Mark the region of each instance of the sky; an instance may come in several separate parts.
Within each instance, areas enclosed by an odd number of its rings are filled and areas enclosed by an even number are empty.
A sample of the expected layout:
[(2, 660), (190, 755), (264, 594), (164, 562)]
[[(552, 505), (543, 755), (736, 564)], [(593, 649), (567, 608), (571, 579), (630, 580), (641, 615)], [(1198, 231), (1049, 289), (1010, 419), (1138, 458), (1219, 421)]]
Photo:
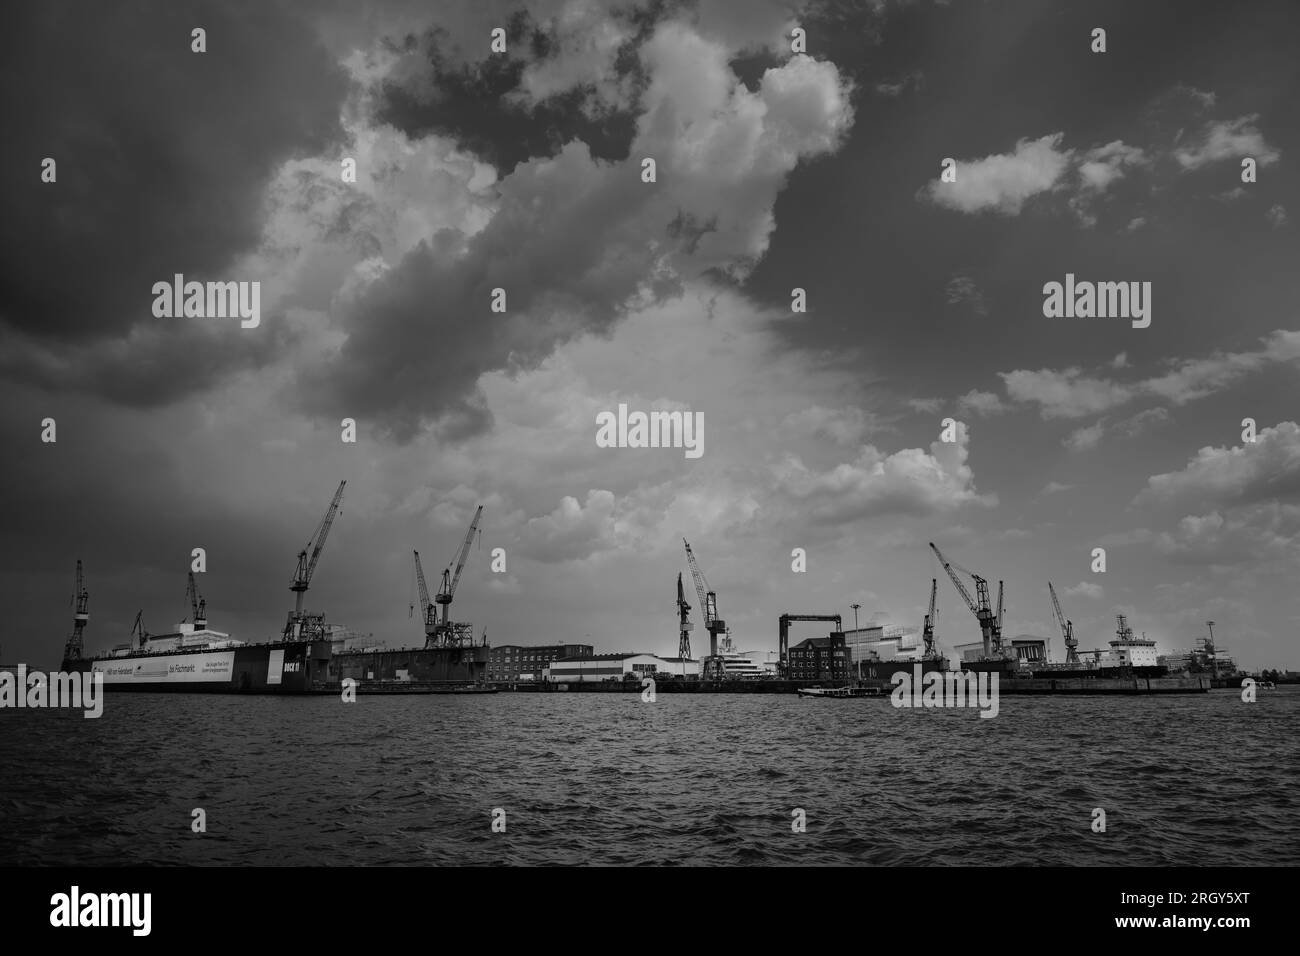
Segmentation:
[[(1219, 5), (1035, 2), (385, 2), (103, 4), (60, 0), (14, 5), (0, 40), (5, 149), (0, 156), (0, 434), (9, 453), (0, 476), (0, 659), (56, 667), (70, 629), (74, 565), (84, 560), (89, 598), (88, 652), (126, 641), (138, 609), (155, 634), (184, 618), (192, 548), (203, 547), (209, 626), (252, 641), (282, 630), (296, 560), (342, 479), (348, 490), (307, 594), (307, 608), (391, 646), (420, 645), (411, 550), (436, 580), (482, 503), (483, 523), (451, 610), (495, 644), (594, 643), (598, 651), (677, 652), (676, 581), (689, 539), (740, 649), (775, 649), (780, 613), (827, 613), (918, 626), (937, 576), (941, 646), (978, 640), (978, 626), (926, 546), (1006, 587), (1006, 634), (1045, 636), (1063, 654), (1047, 587), (1053, 581), (1083, 649), (1106, 646), (1121, 612), (1164, 651), (1190, 647), (1213, 619), (1219, 644), (1245, 668), (1300, 667), (1300, 340), (1299, 301), (1300, 8), (1284, 1)], [(179, 273), (194, 281), (260, 281), (261, 321), (154, 315), (152, 286)], [(620, 407), (702, 414), (704, 449), (599, 447), (596, 416)], [(1077, 281), (1150, 283), (1150, 322), (1044, 315), (1045, 284)]]

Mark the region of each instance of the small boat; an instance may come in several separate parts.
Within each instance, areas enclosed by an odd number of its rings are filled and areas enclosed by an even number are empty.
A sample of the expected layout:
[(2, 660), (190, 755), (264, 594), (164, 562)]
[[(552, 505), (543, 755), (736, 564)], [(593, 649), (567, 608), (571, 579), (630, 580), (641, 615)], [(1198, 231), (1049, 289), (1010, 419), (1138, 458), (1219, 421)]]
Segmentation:
[(886, 696), (885, 691), (879, 688), (863, 687), (845, 687), (827, 688), (814, 687), (810, 688), (797, 688), (797, 694), (802, 697), (835, 698), (857, 698)]

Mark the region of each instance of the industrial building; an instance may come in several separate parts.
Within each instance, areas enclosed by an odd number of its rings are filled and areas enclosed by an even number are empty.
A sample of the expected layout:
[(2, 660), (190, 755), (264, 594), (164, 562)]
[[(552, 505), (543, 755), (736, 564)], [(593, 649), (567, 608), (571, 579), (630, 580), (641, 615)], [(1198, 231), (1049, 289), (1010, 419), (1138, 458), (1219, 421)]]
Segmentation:
[(592, 659), (595, 647), (585, 644), (565, 644), (530, 646), (508, 644), (490, 648), (488, 666), (488, 681), (526, 681), (543, 679), (545, 670), (551, 663), (564, 659)]
[(679, 658), (666, 658), (652, 654), (626, 652), (563, 658), (551, 661), (537, 678), (559, 683), (614, 680), (622, 680), (629, 674), (639, 677), (662, 675), (695, 678), (700, 676), (701, 666), (699, 661)]
[(788, 648), (790, 679), (833, 681), (847, 680), (850, 675), (850, 670), (845, 640), (845, 634), (841, 631), (833, 631), (827, 637), (809, 638)]
[(922, 659), (924, 650), (919, 630), (916, 626), (875, 624), (844, 631), (845, 643), (849, 661), (854, 668), (860, 663), (903, 661), (909, 662)]

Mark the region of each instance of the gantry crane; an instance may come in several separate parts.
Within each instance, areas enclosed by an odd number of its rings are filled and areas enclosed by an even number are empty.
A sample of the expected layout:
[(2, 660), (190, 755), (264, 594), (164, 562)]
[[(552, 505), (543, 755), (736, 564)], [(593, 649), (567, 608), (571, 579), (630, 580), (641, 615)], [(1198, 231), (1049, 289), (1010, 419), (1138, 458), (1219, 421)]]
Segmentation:
[(709, 654), (705, 661), (702, 675), (703, 679), (721, 680), (725, 675), (725, 668), (722, 658), (718, 656), (718, 634), (725, 634), (727, 627), (725, 621), (718, 617), (716, 594), (709, 586), (688, 542), (683, 538), (688, 563), (694, 582), (705, 627), (709, 634)]
[(682, 575), (679, 571), (677, 583), (677, 605), (679, 617), (679, 649), (678, 656), (682, 659), (683, 677), (685, 677), (686, 662), (691, 658), (690, 633), (694, 626), (689, 619), (690, 605), (685, 599)]
[(343, 497), (346, 481), (341, 482), (321, 522), (298, 557), (297, 567), (290, 590), (296, 594), (294, 611), (289, 614), (283, 634), (285, 640), (308, 640), (325, 636), (323, 615), (308, 615), (303, 612), (304, 597)]
[[(965, 602), (980, 623), (983, 642), (983, 655), (986, 659), (1001, 656), (1002, 648), (1001, 625), (1002, 591), (1001, 582), (999, 587), (998, 610), (995, 614), (991, 606), (987, 580), (966, 568), (953, 564), (947, 560), (935, 544), (931, 541), (930, 546)], [(977, 600), (972, 598), (969, 592), (957, 574), (958, 569), (975, 580)]]
[(88, 593), (84, 586), (82, 561), (78, 560), (76, 566), (75, 588), (73, 597), (74, 611), (74, 630), (66, 642), (64, 656), (65, 661), (76, 661), (81, 659), (83, 655), (84, 630), (88, 620)]
[(938, 655), (935, 644), (935, 627), (937, 616), (936, 600), (937, 596), (937, 579), (933, 577), (928, 612), (924, 618), (923, 637), (924, 644), (923, 651), (923, 659), (929, 660), (936, 659)]
[(1077, 651), (1077, 640), (1074, 635), (1072, 621), (1067, 620), (1063, 613), (1053, 585), (1049, 580), (1049, 591), (1051, 596), (1056, 619), (1062, 633), (1066, 651), (1066, 664), (1076, 664), (1080, 663)]
[(191, 606), (191, 619), (195, 631), (205, 630), (207, 625), (206, 614), (206, 602), (199, 592), (193, 570), (188, 573), (187, 596)]
[(441, 617), (435, 624), (431, 637), (426, 630), (426, 647), (456, 647), (473, 645), (472, 624), (460, 624), (449, 621), (449, 608), (460, 580), (478, 525), (484, 506), (479, 505), (454, 563), (447, 566), (443, 572), (442, 585), (435, 598), (436, 604), (441, 606)]

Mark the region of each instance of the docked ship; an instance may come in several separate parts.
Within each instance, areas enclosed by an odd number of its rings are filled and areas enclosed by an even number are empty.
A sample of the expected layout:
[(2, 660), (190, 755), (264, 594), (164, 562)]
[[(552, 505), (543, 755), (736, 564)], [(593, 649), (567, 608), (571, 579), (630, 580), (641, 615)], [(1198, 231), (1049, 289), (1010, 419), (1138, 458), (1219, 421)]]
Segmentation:
[(302, 694), (328, 679), (331, 650), (323, 615), (304, 612), (304, 596), (341, 502), (346, 482), (341, 482), (321, 523), (298, 556), (298, 564), (290, 589), (296, 596), (295, 609), (289, 613), (281, 640), (253, 644), (231, 639), (229, 634), (207, 628), (206, 602), (199, 593), (192, 570), (189, 574), (187, 596), (191, 603), (191, 620), (177, 625), (175, 632), (151, 636), (144, 626), (143, 611), (137, 614), (129, 640), (103, 655), (84, 655), (84, 633), (88, 618), (88, 594), (84, 584), (82, 561), (77, 561), (74, 628), (64, 648), (63, 672), (102, 673), (104, 687), (111, 690), (294, 694)]

